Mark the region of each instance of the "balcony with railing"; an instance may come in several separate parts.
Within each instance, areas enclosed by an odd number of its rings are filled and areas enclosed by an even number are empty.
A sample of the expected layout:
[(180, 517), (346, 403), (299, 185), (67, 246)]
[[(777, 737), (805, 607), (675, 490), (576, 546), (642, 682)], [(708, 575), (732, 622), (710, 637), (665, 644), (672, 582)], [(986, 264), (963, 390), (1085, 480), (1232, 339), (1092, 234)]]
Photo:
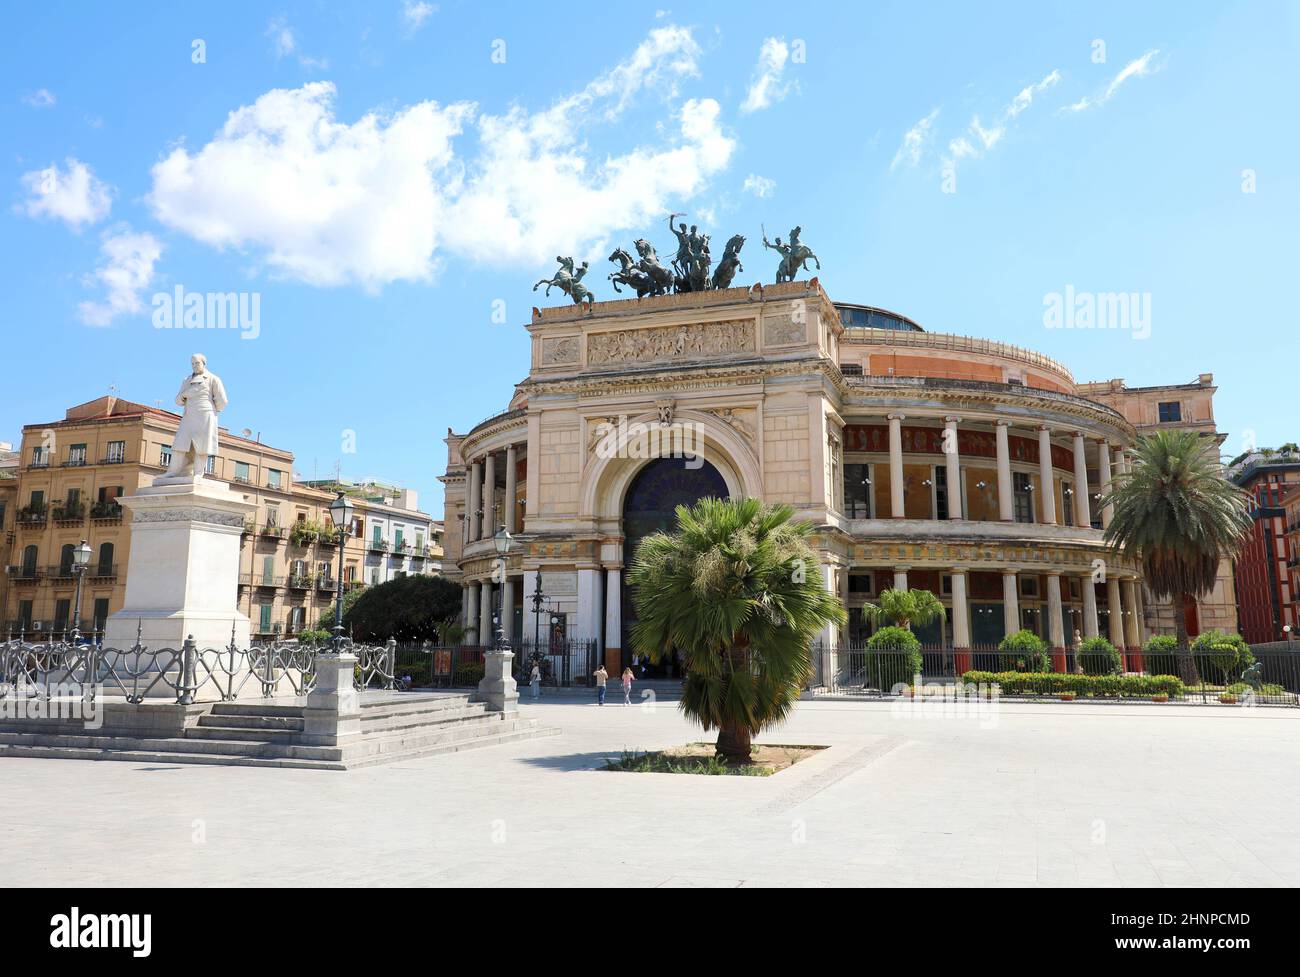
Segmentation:
[(120, 522), (123, 515), (123, 507), (115, 500), (105, 500), (93, 503), (90, 509), (90, 516), (93, 523), (103, 525)]
[(387, 540), (371, 538), (367, 543), (367, 549), (373, 552), (386, 552), (390, 549), (390, 545)]
[(56, 580), (70, 580), (75, 579), (76, 573), (74, 566), (71, 562), (68, 562), (48, 567), (46, 575), (51, 579)]
[(281, 526), (263, 525), (257, 533), (260, 539), (278, 544), (285, 536), (285, 530)]
[(292, 590), (306, 590), (310, 589), (313, 583), (313, 575), (310, 573), (291, 573), (288, 578), (288, 587)]
[(58, 525), (68, 525), (79, 524), (84, 521), (86, 513), (86, 506), (80, 502), (57, 504), (52, 507), (52, 519)]
[(118, 565), (113, 563), (99, 563), (91, 565), (87, 569), (87, 575), (89, 579), (98, 581), (112, 579), (118, 577)]
[(16, 584), (35, 584), (41, 579), (42, 575), (41, 567), (20, 565), (18, 566), (10, 566), (6, 568), (10, 581)]
[(46, 524), (48, 516), (48, 508), (44, 505), (29, 505), (19, 509), (16, 519), (17, 525), (22, 528), (41, 528)]
[(315, 580), (315, 586), (317, 591), (331, 593), (336, 589), (335, 581), (329, 575), (318, 575)]

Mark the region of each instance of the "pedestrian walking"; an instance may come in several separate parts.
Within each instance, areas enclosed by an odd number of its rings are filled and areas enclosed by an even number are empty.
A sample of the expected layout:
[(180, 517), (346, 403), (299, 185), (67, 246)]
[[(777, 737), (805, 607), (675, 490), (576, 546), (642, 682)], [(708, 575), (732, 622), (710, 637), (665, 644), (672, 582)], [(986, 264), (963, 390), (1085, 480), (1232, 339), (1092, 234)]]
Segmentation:
[(605, 701), (608, 673), (602, 663), (593, 674), (596, 684), (598, 705), (603, 706)]
[(630, 667), (625, 667), (622, 674), (621, 680), (624, 700), (623, 704), (627, 706), (631, 704), (631, 696), (634, 673)]
[(541, 673), (538, 663), (534, 660), (530, 675), (530, 683), (532, 694), (534, 701), (540, 697)]

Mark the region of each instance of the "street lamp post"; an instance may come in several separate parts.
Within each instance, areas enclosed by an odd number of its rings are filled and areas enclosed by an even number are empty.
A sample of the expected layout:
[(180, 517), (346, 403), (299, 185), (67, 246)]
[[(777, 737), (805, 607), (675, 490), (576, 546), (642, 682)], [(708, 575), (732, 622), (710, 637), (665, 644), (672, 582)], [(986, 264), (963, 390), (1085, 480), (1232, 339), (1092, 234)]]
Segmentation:
[(530, 596), (535, 618), (534, 653), (540, 648), (540, 615), (543, 609), (546, 598), (542, 591), (541, 584), (541, 572), (540, 567), (536, 572), (534, 593)]
[(76, 578), (76, 586), (73, 614), (72, 645), (80, 643), (80, 619), (83, 581), (90, 560), (91, 549), (84, 538), (73, 551), (73, 564), (72, 569)]
[(343, 650), (343, 608), (345, 543), (348, 536), (348, 528), (351, 522), (354, 505), (342, 490), (338, 490), (336, 499), (329, 506), (330, 517), (338, 533), (339, 560), (338, 577), (336, 588), (336, 599), (334, 633), (332, 644), (334, 655), (341, 655)]
[[(494, 544), (502, 570), (500, 586), (503, 588), (509, 585), (506, 574), (506, 560), (514, 544), (514, 539), (503, 526), (493, 537)], [(508, 642), (505, 636), (506, 622), (503, 621), (503, 614), (499, 612), (497, 616), (496, 643), (498, 650), (508, 650)], [(504, 610), (504, 598), (501, 603), (501, 609)]]

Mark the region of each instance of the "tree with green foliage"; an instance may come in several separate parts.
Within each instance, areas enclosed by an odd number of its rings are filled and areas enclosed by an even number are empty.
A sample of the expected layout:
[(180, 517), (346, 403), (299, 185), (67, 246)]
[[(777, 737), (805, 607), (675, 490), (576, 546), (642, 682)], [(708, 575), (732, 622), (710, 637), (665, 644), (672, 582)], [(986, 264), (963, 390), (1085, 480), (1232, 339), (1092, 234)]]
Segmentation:
[(1002, 670), (1042, 673), (1052, 671), (1052, 665), (1047, 643), (1033, 631), (1022, 629), (1003, 638), (998, 647)]
[(1135, 462), (1130, 472), (1113, 476), (1114, 488), (1100, 503), (1113, 508), (1113, 515), (1104, 537), (1113, 550), (1140, 565), (1146, 585), (1157, 598), (1173, 600), (1179, 674), (1189, 684), (1197, 681), (1196, 667), (1188, 646), (1185, 612), (1188, 602), (1209, 592), (1215, 584), (1221, 562), (1238, 555), (1251, 525), (1245, 493), (1225, 478), (1211, 440), (1189, 431), (1161, 431), (1138, 439)]
[(910, 631), (913, 624), (922, 627), (943, 616), (946, 608), (932, 592), (916, 589), (900, 590), (891, 588), (881, 593), (879, 606), (868, 603), (863, 605), (863, 615), (875, 621), (882, 617), (900, 627)]
[(1123, 658), (1117, 648), (1106, 638), (1099, 636), (1093, 636), (1080, 643), (1076, 652), (1076, 662), (1085, 675), (1118, 675), (1123, 673)]
[(847, 617), (837, 597), (823, 587), (820, 562), (808, 543), (811, 525), (791, 522), (791, 506), (766, 506), (754, 498), (736, 501), (705, 498), (690, 507), (676, 507), (677, 531), (649, 535), (637, 547), (629, 574), (637, 617), (631, 634), (634, 651), (658, 662), (677, 651), (685, 661), (681, 710), (708, 730), (718, 729), (717, 751), (730, 765), (750, 763), (752, 736), (786, 717), (812, 673), (810, 642), (826, 624), (844, 624)]
[(451, 616), (459, 614), (461, 607), (461, 588), (444, 577), (416, 575), (399, 578), (366, 588), (349, 608), (345, 600), (344, 626), (357, 642), (378, 643), (392, 638), (399, 641), (438, 640), (441, 623)]

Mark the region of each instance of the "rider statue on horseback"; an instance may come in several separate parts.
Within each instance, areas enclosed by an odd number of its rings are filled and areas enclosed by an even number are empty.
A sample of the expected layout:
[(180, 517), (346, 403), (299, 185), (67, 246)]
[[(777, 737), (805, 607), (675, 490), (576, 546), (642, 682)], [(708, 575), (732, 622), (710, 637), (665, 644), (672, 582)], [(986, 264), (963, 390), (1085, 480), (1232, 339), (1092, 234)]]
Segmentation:
[(783, 244), (781, 238), (777, 237), (774, 243), (768, 241), (764, 230), (763, 243), (766, 248), (778, 251), (782, 258), (777, 270), (776, 283), (793, 281), (795, 276), (801, 269), (806, 270), (806, 261), (811, 258), (815, 263), (817, 270), (820, 270), (820, 263), (814, 252), (800, 241), (801, 227), (796, 225), (790, 232), (788, 244)]
[(547, 286), (544, 294), (548, 296), (551, 288), (555, 287), (571, 297), (575, 304), (590, 303), (594, 300), (592, 293), (581, 281), (588, 270), (588, 262), (584, 262), (575, 270), (573, 257), (556, 256), (560, 267), (552, 278), (539, 280), (533, 287), (533, 291), (543, 284)]

